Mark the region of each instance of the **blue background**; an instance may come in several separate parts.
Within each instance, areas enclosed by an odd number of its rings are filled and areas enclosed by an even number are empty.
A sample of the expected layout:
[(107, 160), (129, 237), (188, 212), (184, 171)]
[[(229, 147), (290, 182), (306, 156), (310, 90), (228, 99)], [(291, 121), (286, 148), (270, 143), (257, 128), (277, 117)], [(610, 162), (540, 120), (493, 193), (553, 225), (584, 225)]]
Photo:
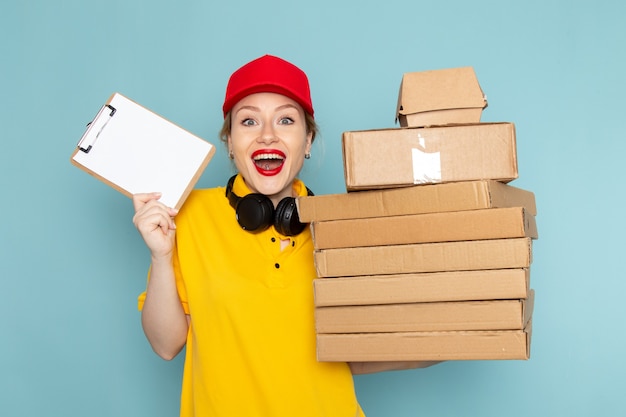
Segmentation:
[[(530, 361), (447, 362), (431, 368), (355, 377), (358, 394), (368, 416), (561, 416), (624, 415), (625, 311), (623, 183), (625, 140), (623, 131), (626, 63), (626, 3), (617, 1), (369, 1), (301, 2), (268, 0), (231, 2), (142, 0), (75, 1), (5, 1), (0, 8), (0, 188), (2, 192), (0, 242), (0, 416), (177, 416), (182, 358), (167, 363), (155, 357), (143, 336), (135, 299), (144, 288), (148, 254), (131, 222), (132, 202), (70, 164), (69, 158), (87, 123), (111, 93), (118, 91), (216, 144), (227, 76), (244, 62), (270, 52), (299, 64), (310, 76), (317, 119), (323, 131), (301, 176), (317, 194), (344, 192), (340, 139), (342, 131), (392, 127), (401, 73), (473, 65), (489, 103), (482, 120), (512, 122), (516, 124), (520, 177), (512, 184), (536, 193), (540, 239), (535, 242), (531, 282), (537, 294)], [(198, 184), (204, 187), (224, 184), (232, 169), (222, 145)]]

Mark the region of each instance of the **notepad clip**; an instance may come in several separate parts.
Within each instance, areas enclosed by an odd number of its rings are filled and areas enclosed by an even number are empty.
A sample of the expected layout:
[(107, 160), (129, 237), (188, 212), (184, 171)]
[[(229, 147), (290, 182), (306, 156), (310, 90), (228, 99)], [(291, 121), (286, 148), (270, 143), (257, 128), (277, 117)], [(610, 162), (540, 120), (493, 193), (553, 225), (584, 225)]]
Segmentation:
[(87, 125), (87, 129), (81, 138), (78, 143), (78, 148), (85, 153), (89, 153), (99, 136), (115, 113), (116, 109), (112, 106), (106, 103), (100, 110), (92, 122)]

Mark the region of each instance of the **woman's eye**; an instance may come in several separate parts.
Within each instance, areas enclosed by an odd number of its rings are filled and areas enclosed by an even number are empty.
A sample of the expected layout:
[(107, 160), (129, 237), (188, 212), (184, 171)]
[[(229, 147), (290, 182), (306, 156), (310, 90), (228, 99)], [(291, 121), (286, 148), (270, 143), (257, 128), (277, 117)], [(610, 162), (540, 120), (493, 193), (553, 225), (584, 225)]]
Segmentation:
[(247, 126), (251, 126), (255, 125), (255, 121), (252, 119), (247, 118), (242, 121), (242, 125)]
[(284, 117), (279, 120), (279, 124), (287, 125), (292, 124), (294, 123), (293, 119), (289, 117)]

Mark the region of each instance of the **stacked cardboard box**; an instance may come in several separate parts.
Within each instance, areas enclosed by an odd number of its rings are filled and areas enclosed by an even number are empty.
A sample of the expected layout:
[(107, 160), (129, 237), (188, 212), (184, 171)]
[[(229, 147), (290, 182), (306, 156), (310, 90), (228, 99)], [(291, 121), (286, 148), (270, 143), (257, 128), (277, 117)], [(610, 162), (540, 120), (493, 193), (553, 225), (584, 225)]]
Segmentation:
[(471, 67), (404, 74), (399, 95), (397, 115), (401, 128), (343, 132), (344, 174), (348, 193), (298, 198), (297, 202), (300, 219), (311, 224), (315, 249), (314, 258), (319, 278), (314, 281), (318, 359), (322, 361), (410, 361), (496, 359), (528, 359), (530, 354), (530, 340), (534, 293), (529, 284), (533, 239), (538, 238), (534, 193), (507, 184), (518, 177), (515, 130), (513, 123), (480, 123), (481, 111), (487, 104)]

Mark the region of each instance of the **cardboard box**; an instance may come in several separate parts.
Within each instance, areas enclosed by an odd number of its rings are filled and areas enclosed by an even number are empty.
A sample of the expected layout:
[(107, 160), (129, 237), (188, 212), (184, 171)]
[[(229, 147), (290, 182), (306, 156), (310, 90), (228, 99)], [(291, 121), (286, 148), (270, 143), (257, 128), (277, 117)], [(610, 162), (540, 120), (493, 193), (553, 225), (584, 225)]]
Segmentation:
[(315, 307), (349, 305), (373, 305), (443, 301), (495, 300), (502, 299), (524, 299), (528, 297), (530, 285), (530, 276), (529, 269), (512, 269), (440, 272), (427, 273), (325, 278), (315, 279), (313, 283)]
[(453, 271), (523, 268), (530, 268), (532, 243), (530, 238), (516, 238), (454, 242), (410, 244), (352, 248), (327, 249), (314, 251), (314, 259), (318, 277), (342, 277), (351, 276)]
[(415, 214), (509, 207), (524, 207), (533, 217), (537, 213), (534, 193), (497, 181), (487, 180), (470, 181), (425, 185), (379, 190), (374, 190), (337, 194), (298, 197), (296, 201), (300, 220), (305, 222)]
[(357, 334), (317, 334), (317, 357), (319, 361), (364, 362), (371, 361), (433, 361), (456, 360), (525, 360), (530, 358), (531, 330), (532, 326), (530, 321), (525, 330), (477, 331), (365, 333)]
[(533, 290), (527, 299), (416, 303), (356, 306), (316, 307), (315, 312), (316, 333), (370, 333), (448, 331), (471, 330), (522, 330), (530, 319), (532, 314), (534, 294)]
[(528, 214), (523, 207), (490, 209), (382, 217), (362, 219), (331, 220), (310, 223), (315, 249), (326, 249), (405, 244), (439, 242), (527, 237), (538, 238), (535, 217)]
[(487, 105), (487, 101), (472, 67), (457, 68), (405, 73), (402, 79), (398, 96), (396, 119), (403, 126), (424, 126), (463, 123), (475, 123), (480, 122), (482, 111)]
[(432, 127), (428, 128), (402, 128), (344, 132), (342, 138), (345, 182), (348, 191), (391, 188), (414, 185), (491, 179), (506, 182), (516, 179), (518, 174), (515, 134), (515, 129), (513, 123), (480, 123), (476, 124)]

